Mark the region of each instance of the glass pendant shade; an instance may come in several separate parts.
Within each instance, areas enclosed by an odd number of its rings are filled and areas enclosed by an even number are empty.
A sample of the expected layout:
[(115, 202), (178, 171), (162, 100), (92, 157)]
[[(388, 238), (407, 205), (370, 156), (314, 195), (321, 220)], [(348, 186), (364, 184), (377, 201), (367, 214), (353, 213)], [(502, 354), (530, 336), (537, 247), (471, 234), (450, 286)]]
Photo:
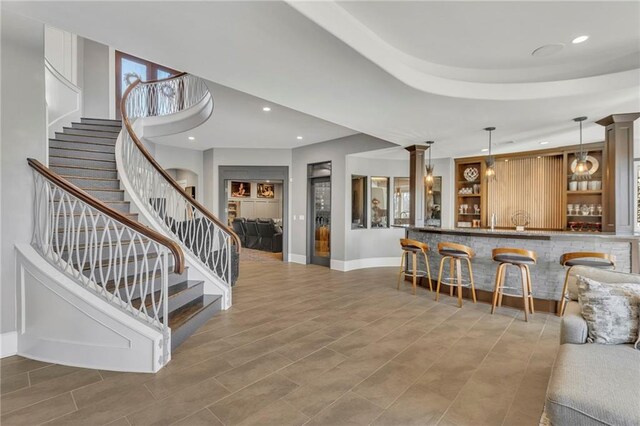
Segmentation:
[(428, 163), (425, 167), (425, 182), (429, 188), (430, 187), (431, 187), (433, 183), (434, 179), (434, 174), (433, 176), (434, 168), (434, 167), (431, 162), (431, 146), (433, 145), (434, 141), (427, 141), (426, 143), (429, 147), (429, 159)]
[(496, 179), (495, 160), (492, 154), (492, 131), (495, 130), (495, 127), (488, 127), (483, 130), (489, 132), (489, 154), (485, 161), (486, 168), (485, 166), (485, 179), (492, 181)]
[(579, 117), (574, 119), (574, 121), (579, 123), (580, 131), (580, 150), (575, 154), (576, 158), (576, 165), (573, 174), (572, 179), (578, 181), (591, 179), (590, 168), (587, 159), (588, 153), (583, 150), (582, 126), (582, 122), (588, 118), (586, 117)]

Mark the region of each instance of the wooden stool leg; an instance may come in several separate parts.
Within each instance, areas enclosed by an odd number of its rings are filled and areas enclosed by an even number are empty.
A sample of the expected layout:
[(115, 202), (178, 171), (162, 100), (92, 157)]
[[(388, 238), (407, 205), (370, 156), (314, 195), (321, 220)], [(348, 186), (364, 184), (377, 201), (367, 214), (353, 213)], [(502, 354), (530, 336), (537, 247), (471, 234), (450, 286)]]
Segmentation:
[(528, 290), (530, 306), (530, 310), (531, 314), (535, 313), (534, 307), (534, 303), (532, 291), (532, 287), (530, 269), (528, 265), (525, 265), (526, 270), (527, 274), (528, 286)]
[(425, 261), (427, 274), (428, 278), (429, 288), (431, 292), (433, 292), (432, 281), (431, 277), (429, 261), (428, 260), (428, 256), (426, 252), (423, 252), (424, 257)]
[(441, 286), (442, 276), (444, 264), (446, 257), (442, 257), (439, 268), (438, 279), (435, 300), (438, 301), (439, 299), (440, 290)]
[(508, 263), (507, 265), (505, 262), (503, 271), (501, 275), (501, 279), (499, 285), (498, 306), (498, 307), (502, 307), (503, 293), (504, 284), (506, 277)]
[(454, 264), (455, 262), (453, 257), (451, 257), (450, 260), (450, 266), (449, 283), (450, 297), (453, 297), (453, 290), (455, 279)]
[(492, 302), (492, 306), (491, 313), (492, 315), (495, 311), (498, 299), (500, 288), (501, 277), (505, 265), (501, 263), (498, 267), (497, 269), (495, 282), (493, 295)]
[(526, 269), (524, 265), (519, 265), (519, 268), (521, 272), (522, 288), (523, 293), (524, 311), (525, 321), (528, 321), (529, 307), (529, 302), (527, 294), (528, 293), (527, 288), (528, 287), (527, 282), (527, 276)]
[(417, 272), (417, 263), (416, 261), (417, 259), (415, 251), (413, 252), (412, 253), (412, 261), (413, 277), (412, 275), (413, 280), (412, 282), (413, 288), (413, 292), (414, 296), (416, 294), (417, 278), (416, 274)]
[(568, 281), (570, 272), (572, 268), (573, 267), (571, 267), (567, 269), (561, 295), (560, 304), (559, 308), (558, 315), (562, 317), (564, 314), (564, 309), (565, 311), (568, 295), (567, 296), (568, 291)]
[(399, 270), (397, 285), (397, 290), (399, 290), (400, 289), (401, 279), (404, 278), (404, 269), (405, 259), (406, 253), (403, 251), (401, 259), (400, 272)]
[(459, 258), (458, 257), (455, 261), (457, 280), (457, 291), (458, 307), (462, 307), (462, 279), (461, 262)]
[(477, 303), (475, 288), (474, 283), (473, 272), (471, 262), (469, 258), (466, 258), (467, 263), (468, 265), (470, 280), (470, 285), (473, 303)]

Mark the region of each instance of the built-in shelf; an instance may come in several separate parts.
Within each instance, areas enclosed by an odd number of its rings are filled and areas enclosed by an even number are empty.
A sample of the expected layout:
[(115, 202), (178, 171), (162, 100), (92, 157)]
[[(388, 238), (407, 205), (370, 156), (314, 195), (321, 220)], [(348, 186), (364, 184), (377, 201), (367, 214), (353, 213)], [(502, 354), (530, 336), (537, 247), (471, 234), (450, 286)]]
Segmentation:
[(566, 191), (567, 195), (595, 195), (602, 194), (602, 190), (588, 190), (584, 191)]
[(568, 214), (567, 217), (602, 217), (602, 215), (591, 215), (573, 214)]
[(470, 181), (465, 180), (461, 180), (457, 182), (460, 184), (479, 184), (481, 183), (480, 180)]
[(480, 213), (459, 213), (459, 215), (466, 216), (480, 216)]
[(459, 197), (481, 197), (481, 195), (479, 194), (458, 194)]

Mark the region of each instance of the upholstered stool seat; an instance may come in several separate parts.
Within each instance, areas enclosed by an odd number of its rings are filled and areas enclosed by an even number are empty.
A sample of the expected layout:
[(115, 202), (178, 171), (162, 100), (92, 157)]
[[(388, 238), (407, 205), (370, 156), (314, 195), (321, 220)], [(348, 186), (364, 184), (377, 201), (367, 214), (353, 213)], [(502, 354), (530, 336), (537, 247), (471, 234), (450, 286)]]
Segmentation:
[[(406, 276), (412, 276), (413, 294), (416, 294), (417, 282), (417, 278), (427, 277), (428, 279), (430, 292), (432, 289), (432, 285), (428, 255), (429, 248), (427, 244), (416, 240), (406, 239), (400, 239), (400, 243), (402, 251), (402, 255), (399, 275), (398, 278), (397, 288), (399, 291), (400, 287), (401, 279)], [(425, 264), (426, 271), (420, 270), (418, 268), (418, 254), (422, 254)], [(409, 255), (412, 255), (411, 269), (409, 269)]]
[(500, 255), (496, 255), (492, 260), (503, 263), (507, 263), (515, 265), (524, 264), (532, 265), (536, 263), (536, 260), (530, 257), (516, 254), (504, 254)]
[(565, 267), (568, 267), (566, 273), (560, 300), (560, 305), (558, 309), (558, 315), (560, 316), (564, 315), (565, 308), (569, 297), (569, 278), (571, 269), (575, 266), (586, 266), (601, 269), (615, 269), (615, 256), (599, 252), (572, 252), (563, 254), (560, 258), (560, 264)]
[[(439, 268), (438, 281), (435, 300), (438, 302), (441, 284), (444, 280), (449, 286), (450, 296), (453, 296), (453, 290), (455, 286), (457, 289), (458, 307), (462, 307), (462, 287), (469, 287), (472, 295), (473, 303), (476, 303), (476, 298), (471, 261), (475, 254), (472, 248), (460, 244), (445, 242), (438, 243), (438, 252), (442, 257)], [(466, 261), (469, 271), (469, 281), (463, 280), (462, 275), (462, 268), (461, 266), (462, 260)], [(445, 260), (449, 260), (450, 268), (450, 273), (448, 279), (443, 278), (443, 271)]]
[(496, 278), (492, 301), (492, 305), (491, 314), (495, 312), (496, 307), (502, 305), (502, 299), (504, 294), (516, 296), (516, 293), (505, 293), (505, 290), (517, 290), (516, 287), (505, 286), (506, 267), (510, 265), (519, 268), (521, 274), (522, 294), (524, 309), (525, 321), (528, 321), (529, 312), (534, 313), (534, 303), (532, 293), (531, 279), (529, 265), (535, 265), (537, 261), (537, 256), (535, 252), (517, 248), (497, 248), (492, 251), (492, 257), (494, 261), (499, 262), (496, 274)]

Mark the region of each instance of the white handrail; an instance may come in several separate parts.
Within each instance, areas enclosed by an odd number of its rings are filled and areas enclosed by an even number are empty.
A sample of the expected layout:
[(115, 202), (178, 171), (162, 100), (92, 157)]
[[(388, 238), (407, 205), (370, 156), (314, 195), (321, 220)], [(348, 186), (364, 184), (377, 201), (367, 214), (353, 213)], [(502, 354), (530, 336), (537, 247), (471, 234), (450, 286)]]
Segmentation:
[(155, 161), (146, 150), (134, 132), (133, 119), (155, 116), (164, 116), (180, 112), (199, 104), (210, 93), (204, 80), (188, 74), (182, 74), (168, 79), (151, 82), (136, 81), (128, 88), (123, 97), (122, 108), (124, 128), (122, 132), (122, 169), (138, 199), (147, 204), (148, 209), (165, 232), (175, 237), (184, 249), (192, 254), (198, 262), (229, 287), (233, 284), (232, 264), (233, 242), (240, 249), (237, 236), (196, 201), (184, 192), (179, 186)]
[(122, 309), (138, 320), (162, 332), (163, 336), (163, 354), (159, 364), (165, 365), (170, 360), (170, 331), (168, 321), (168, 277), (171, 262), (183, 261), (172, 256), (167, 246), (147, 236), (119, 220), (113, 215), (109, 215), (84, 201), (44, 174), (39, 164), (35, 165), (30, 163), (34, 169), (35, 190), (33, 235), (31, 244), (46, 260), (79, 284)]

